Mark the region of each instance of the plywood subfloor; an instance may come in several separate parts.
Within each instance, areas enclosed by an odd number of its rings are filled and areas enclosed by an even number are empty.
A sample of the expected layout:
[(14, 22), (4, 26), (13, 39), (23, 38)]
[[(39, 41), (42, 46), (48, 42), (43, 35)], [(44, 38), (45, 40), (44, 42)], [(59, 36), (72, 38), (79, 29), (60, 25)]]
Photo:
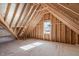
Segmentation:
[[(16, 40), (9, 42), (1, 44), (0, 45), (0, 56), (62, 56), (64, 55), (71, 56), (69, 55), (73, 56), (71, 55), (78, 56), (79, 56), (79, 47), (77, 46), (66, 44), (54, 42), (45, 41), (41, 40), (33, 39), (29, 39), (27, 40)], [(40, 43), (42, 44), (37, 44), (37, 45), (33, 47), (31, 45), (31, 48), (27, 49), (29, 46), (30, 45), (34, 44), (35, 43)], [(23, 46), (27, 46), (26, 49), (27, 50), (25, 50), (20, 47), (25, 47)]]

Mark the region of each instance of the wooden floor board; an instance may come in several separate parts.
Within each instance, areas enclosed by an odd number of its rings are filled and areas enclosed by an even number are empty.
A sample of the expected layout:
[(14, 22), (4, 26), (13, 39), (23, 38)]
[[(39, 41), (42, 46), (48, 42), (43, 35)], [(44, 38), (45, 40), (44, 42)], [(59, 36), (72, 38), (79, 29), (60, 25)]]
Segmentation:
[[(26, 40), (17, 40), (6, 43), (4, 43), (2, 44), (1, 42), (0, 47), (0, 56), (73, 56), (71, 55), (78, 56), (79, 54), (79, 47), (77, 46), (67, 44), (54, 42), (47, 41), (35, 39), (30, 39)], [(30, 46), (32, 47), (29, 49), (26, 48), (26, 50), (22, 49), (21, 47), (32, 45), (34, 44), (34, 47)], [(40, 44), (41, 42), (41, 46)]]

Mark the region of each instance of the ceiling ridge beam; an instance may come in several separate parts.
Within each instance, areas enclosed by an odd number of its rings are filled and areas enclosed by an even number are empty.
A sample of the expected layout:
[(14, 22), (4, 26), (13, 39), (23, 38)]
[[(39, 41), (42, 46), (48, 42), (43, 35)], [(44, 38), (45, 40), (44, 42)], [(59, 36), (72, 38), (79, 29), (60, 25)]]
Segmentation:
[(44, 7), (43, 9), (39, 9), (37, 12), (46, 10), (48, 7)]

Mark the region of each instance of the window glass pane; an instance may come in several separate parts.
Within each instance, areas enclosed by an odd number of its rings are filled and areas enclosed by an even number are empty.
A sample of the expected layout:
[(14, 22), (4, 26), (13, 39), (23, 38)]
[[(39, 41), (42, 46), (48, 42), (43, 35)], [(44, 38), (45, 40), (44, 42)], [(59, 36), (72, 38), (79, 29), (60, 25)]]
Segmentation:
[(51, 22), (48, 20), (47, 19), (44, 23), (44, 34), (50, 34), (51, 30)]

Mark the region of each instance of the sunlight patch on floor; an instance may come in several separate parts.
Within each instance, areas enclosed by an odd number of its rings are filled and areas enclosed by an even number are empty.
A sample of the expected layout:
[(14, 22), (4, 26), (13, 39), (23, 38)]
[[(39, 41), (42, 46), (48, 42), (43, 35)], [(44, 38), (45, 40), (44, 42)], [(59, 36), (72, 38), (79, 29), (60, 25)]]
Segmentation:
[(34, 48), (43, 44), (45, 44), (40, 42), (37, 42), (33, 43), (26, 45), (19, 47), (24, 50), (28, 50)]

